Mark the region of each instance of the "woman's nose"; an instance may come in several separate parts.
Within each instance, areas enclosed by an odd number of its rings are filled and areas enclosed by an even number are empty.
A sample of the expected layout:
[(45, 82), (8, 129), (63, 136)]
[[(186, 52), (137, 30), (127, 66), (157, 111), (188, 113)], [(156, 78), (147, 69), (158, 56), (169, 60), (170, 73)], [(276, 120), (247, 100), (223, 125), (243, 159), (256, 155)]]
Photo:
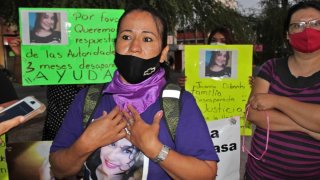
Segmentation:
[(118, 159), (119, 156), (121, 152), (121, 149), (117, 149), (119, 148), (112, 150), (114, 151), (109, 152), (109, 153), (108, 156), (109, 154), (109, 159), (112, 160)]
[(133, 39), (130, 45), (130, 50), (129, 48), (130, 52), (135, 53), (142, 51), (141, 50), (141, 46), (140, 42), (136, 39)]

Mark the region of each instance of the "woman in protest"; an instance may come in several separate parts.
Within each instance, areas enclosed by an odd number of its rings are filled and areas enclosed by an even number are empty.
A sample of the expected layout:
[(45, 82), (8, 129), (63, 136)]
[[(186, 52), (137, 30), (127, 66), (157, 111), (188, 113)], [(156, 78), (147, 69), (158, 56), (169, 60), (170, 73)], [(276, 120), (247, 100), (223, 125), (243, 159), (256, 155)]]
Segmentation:
[[(211, 31), (211, 32), (208, 38), (208, 45), (234, 44), (235, 43), (233, 35), (229, 29), (225, 27), (218, 27)], [(181, 87), (185, 87), (185, 84), (187, 77), (183, 75), (177, 78), (177, 82)], [(229, 73), (226, 74), (230, 74), (229, 77), (231, 76), (231, 68)], [(208, 69), (208, 73), (210, 72)], [(226, 70), (228, 70), (227, 68)], [(208, 76), (210, 76), (209, 74)], [(207, 71), (207, 68), (206, 69)]]
[[(148, 168), (145, 175), (149, 179), (215, 179), (218, 159), (205, 121), (192, 95), (188, 92), (183, 92), (182, 97), (181, 114), (174, 141), (171, 137), (163, 118), (163, 112), (160, 107), (160, 92), (166, 83), (164, 70), (161, 65), (167, 56), (168, 48), (166, 43), (167, 35), (167, 26), (165, 21), (159, 13), (150, 6), (128, 9), (119, 19), (115, 49), (115, 62), (117, 69), (112, 80), (103, 90), (102, 97), (92, 117), (95, 121), (91, 121), (85, 130), (82, 125), (83, 104), (86, 91), (81, 91), (74, 100), (51, 147), (50, 161), (54, 175), (60, 178), (67, 177), (78, 173), (89, 156), (99, 148), (109, 145), (121, 139), (126, 138), (146, 156), (144, 163)], [(88, 172), (85, 172), (85, 180), (87, 177)]]
[[(319, 179), (320, 175), (320, 96), (320, 1), (303, 1), (294, 5), (288, 10), (288, 14), (285, 23), (285, 29), (288, 40), (293, 50), (293, 54), (288, 57), (276, 59), (271, 59), (263, 64), (254, 84), (249, 101), (249, 114), (248, 119), (257, 126), (251, 141), (251, 153), (253, 154), (248, 156), (245, 179), (265, 179)], [(268, 128), (267, 118), (271, 119)]]
[(58, 17), (57, 13), (49, 12), (42, 12), (40, 13), (36, 13), (36, 17), (34, 27), (30, 33), (30, 43), (60, 43), (61, 39), (61, 33), (60, 31), (56, 31), (58, 21)]
[(208, 38), (208, 42), (209, 46), (211, 43), (212, 45), (219, 44), (235, 44), (233, 35), (228, 28), (224, 27), (218, 27), (211, 31), (211, 32)]

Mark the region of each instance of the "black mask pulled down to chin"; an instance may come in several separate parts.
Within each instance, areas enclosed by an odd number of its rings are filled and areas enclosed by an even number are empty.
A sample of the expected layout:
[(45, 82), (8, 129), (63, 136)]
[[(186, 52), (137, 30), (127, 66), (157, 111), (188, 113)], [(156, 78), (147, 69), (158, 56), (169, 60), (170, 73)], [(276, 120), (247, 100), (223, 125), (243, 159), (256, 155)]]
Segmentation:
[(116, 53), (115, 54), (115, 58), (114, 62), (121, 76), (128, 82), (132, 84), (136, 84), (141, 82), (145, 80), (151, 76), (160, 66), (159, 60), (160, 61), (161, 54), (155, 57), (148, 59), (143, 59), (135, 56), (127, 55), (123, 55)]

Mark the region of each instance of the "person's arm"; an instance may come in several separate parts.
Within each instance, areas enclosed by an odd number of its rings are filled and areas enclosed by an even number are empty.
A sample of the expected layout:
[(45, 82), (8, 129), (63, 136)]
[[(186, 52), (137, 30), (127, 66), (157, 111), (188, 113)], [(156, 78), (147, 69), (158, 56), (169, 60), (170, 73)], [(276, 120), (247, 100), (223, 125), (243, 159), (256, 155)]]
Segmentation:
[(4, 108), (2, 107), (7, 107), (17, 102), (18, 101), (16, 98), (15, 100), (11, 100), (4, 103), (1, 103), (0, 106), (0, 110)]
[[(252, 93), (249, 102), (252, 108), (261, 111), (268, 110), (276, 110), (279, 112), (275, 114), (283, 113), (287, 118), (279, 116), (278, 122), (283, 120), (283, 122), (287, 122), (287, 125), (300, 126), (311, 131), (318, 133), (320, 133), (320, 123), (319, 119), (320, 113), (320, 105), (308, 103), (301, 102), (288, 97), (269, 94), (266, 91), (266, 89), (268, 82), (260, 78), (257, 78), (257, 83), (254, 84), (253, 95)], [(294, 122), (289, 121), (295, 121)]]
[(20, 37), (17, 37), (13, 39), (9, 42), (10, 49), (11, 48), (15, 55), (14, 68), (15, 68), (14, 70), (17, 82), (21, 84), (22, 79), (21, 68), (21, 41)]
[(267, 81), (259, 77), (256, 77), (254, 83), (249, 99), (249, 105), (250, 103), (249, 111), (247, 119), (259, 127), (266, 129), (267, 128), (266, 113), (269, 115), (270, 123), (270, 130), (277, 131), (296, 131), (301, 130), (301, 127), (300, 127), (295, 123), (289, 117), (283, 113), (277, 110), (273, 109), (268, 109), (266, 112), (256, 109), (257, 108), (255, 104), (252, 104), (252, 97), (258, 93), (262, 93), (267, 94), (269, 89), (270, 83)]
[[(184, 155), (173, 150), (170, 150), (166, 159), (158, 164), (174, 179), (215, 179), (217, 170), (217, 165), (216, 161), (211, 161), (201, 160), (191, 156)], [(132, 118), (127, 112), (125, 114), (130, 123), (129, 129), (132, 135), (127, 135), (127, 139), (128, 139), (145, 154), (148, 158), (153, 159), (159, 154), (162, 148), (163, 144), (159, 141), (158, 136), (160, 125), (160, 121), (164, 112), (160, 111), (154, 116), (153, 124), (149, 125), (142, 119), (137, 111), (133, 107), (129, 105), (128, 108), (132, 114)]]
[(11, 129), (17, 126), (25, 121), (25, 118), (22, 116), (18, 116), (13, 118), (0, 123), (0, 135), (4, 134), (5, 133)]
[(255, 94), (252, 98), (252, 103), (260, 110), (276, 109), (280, 111), (286, 115), (291, 119), (297, 124), (302, 127), (314, 132), (319, 133), (320, 133), (320, 122), (319, 118), (320, 114), (320, 105), (308, 103), (301, 102), (287, 97), (274, 95), (264, 94)]
[(215, 161), (211, 161), (201, 160), (191, 156), (186, 156), (176, 152), (174, 150), (170, 150), (168, 155), (166, 159), (164, 161), (160, 162), (160, 166), (174, 179), (215, 179), (217, 174), (217, 162)]
[(102, 116), (91, 123), (82, 134), (70, 147), (52, 152), (50, 154), (49, 159), (51, 166), (52, 171), (55, 177), (62, 178), (68, 177), (77, 174), (82, 168), (83, 164), (90, 154), (100, 147), (107, 145), (120, 139), (125, 137), (126, 134), (124, 130), (123, 130), (126, 125), (122, 118), (122, 114), (119, 108), (120, 107), (116, 107), (108, 114), (104, 112)]
[(93, 147), (88, 145), (88, 139), (87, 141), (85, 136), (81, 136), (71, 147), (54, 152), (50, 153), (49, 159), (51, 166), (52, 173), (55, 177), (60, 179), (75, 175), (76, 174), (80, 171), (83, 165), (83, 164), (89, 155), (94, 151)]
[(267, 129), (267, 125), (266, 114), (267, 113), (269, 115), (270, 123), (270, 130), (275, 131), (298, 131), (303, 132), (309, 135), (315, 139), (320, 140), (320, 133), (316, 133), (305, 128), (304, 128), (291, 119), (283, 113), (279, 111), (275, 110), (266, 110), (266, 112), (260, 111), (258, 111), (253, 109), (249, 109), (250, 118), (248, 116), (248, 120), (255, 124), (257, 126), (264, 129)]
[[(25, 121), (25, 117), (23, 116), (17, 116), (13, 118), (0, 123), (0, 135), (1, 135), (7, 132), (11, 129), (17, 126)], [(11, 102), (4, 103), (0, 106), (0, 110), (4, 109), (2, 108), (8, 106), (12, 104), (17, 101), (9, 101)], [(2, 106), (2, 105), (6, 104), (6, 106)], [(0, 143), (1, 145), (1, 141)]]

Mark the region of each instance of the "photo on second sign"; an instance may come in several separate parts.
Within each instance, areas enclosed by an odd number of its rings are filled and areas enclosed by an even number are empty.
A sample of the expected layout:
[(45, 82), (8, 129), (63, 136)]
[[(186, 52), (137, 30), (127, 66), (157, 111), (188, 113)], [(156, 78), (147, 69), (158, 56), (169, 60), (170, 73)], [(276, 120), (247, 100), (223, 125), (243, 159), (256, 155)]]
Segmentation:
[(199, 77), (202, 78), (207, 78), (218, 79), (227, 78), (236, 79), (237, 77), (237, 66), (238, 62), (237, 55), (238, 54), (236, 50), (214, 49), (215, 50), (209, 49), (211, 50), (201, 50), (200, 52), (199, 65)]

